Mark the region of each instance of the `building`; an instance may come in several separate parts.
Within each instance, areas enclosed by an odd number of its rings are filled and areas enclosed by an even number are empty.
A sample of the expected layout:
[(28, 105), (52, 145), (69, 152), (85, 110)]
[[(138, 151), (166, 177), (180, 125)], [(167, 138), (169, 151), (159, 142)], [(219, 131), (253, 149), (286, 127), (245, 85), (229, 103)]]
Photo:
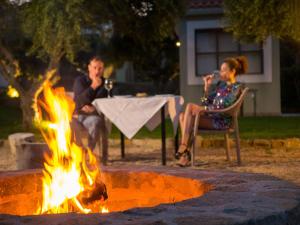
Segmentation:
[(251, 115), (255, 113), (258, 115), (281, 115), (280, 81), (279, 42), (276, 38), (269, 37), (264, 43), (242, 44), (234, 40), (231, 34), (224, 31), (225, 24), (222, 6), (222, 0), (190, 0), (187, 13), (180, 23), (178, 31), (181, 43), (180, 52), (180, 68), (181, 72), (180, 83), (180, 87), (181, 95), (185, 96), (185, 101), (198, 103), (203, 93), (203, 84), (201, 76), (211, 73), (214, 70), (218, 69), (223, 59), (230, 56), (245, 55), (249, 61), (249, 70), (247, 74), (240, 76), (238, 80), (246, 84), (253, 91), (246, 97), (243, 109), (244, 115)]

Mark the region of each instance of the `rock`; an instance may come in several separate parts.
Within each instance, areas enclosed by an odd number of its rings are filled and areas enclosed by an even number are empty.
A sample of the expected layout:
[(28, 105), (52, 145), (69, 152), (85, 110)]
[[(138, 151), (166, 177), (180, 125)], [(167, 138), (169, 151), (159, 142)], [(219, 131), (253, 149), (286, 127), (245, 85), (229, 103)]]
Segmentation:
[(197, 136), (196, 139), (196, 146), (202, 146), (203, 140), (204, 140), (201, 136)]
[(269, 148), (271, 147), (271, 144), (269, 140), (263, 139), (255, 139), (253, 142), (254, 147), (258, 147)]
[[(126, 147), (141, 146), (152, 146), (152, 147), (160, 149), (161, 147), (161, 140), (160, 138), (158, 139), (145, 138), (141, 139), (129, 139), (125, 138), (125, 150), (126, 148)], [(109, 139), (109, 145), (118, 146), (120, 145), (120, 139)], [(174, 145), (174, 138), (166, 138), (166, 147), (173, 147)]]
[(245, 140), (246, 139), (240, 139), (241, 146), (244, 147), (249, 147), (253, 146), (253, 140), (247, 140), (249, 139)]
[(34, 134), (30, 133), (14, 133), (16, 134), (9, 135), (8, 139), (11, 152), (15, 157), (16, 168), (19, 170), (28, 169), (39, 168), (43, 168), (44, 158), (44, 153), (48, 150), (48, 146), (44, 143), (37, 143), (33, 141), (35, 141)]
[(285, 140), (278, 139), (274, 139), (272, 140), (271, 141), (271, 147), (276, 149), (285, 147), (286, 143), (285, 144)]
[(285, 144), (286, 146), (284, 147), (291, 148), (295, 148), (300, 147), (300, 139), (298, 138), (288, 138), (290, 139), (286, 139)]
[(202, 141), (202, 146), (200, 147), (207, 148), (212, 147), (212, 140), (207, 138), (204, 138)]
[(224, 147), (225, 147), (225, 139), (214, 139), (212, 142), (213, 147), (219, 148)]
[(16, 156), (17, 148), (19, 148), (21, 144), (28, 142), (33, 142), (35, 141), (34, 134), (30, 133), (15, 133), (8, 136), (8, 137), (11, 153)]
[(31, 169), (39, 168), (43, 168), (44, 158), (44, 154), (49, 151), (47, 144), (43, 143), (22, 143), (21, 146), (16, 149), (16, 166), (18, 170)]
[(294, 225), (299, 225), (300, 217), (300, 188), (296, 185), (283, 180), (262, 174), (239, 173), (226, 171), (198, 170), (186, 168), (182, 169), (167, 167), (137, 167), (133, 166), (123, 167), (118, 166), (114, 167), (103, 167), (102, 174), (109, 191), (109, 198), (106, 205), (111, 213), (106, 214), (94, 213), (90, 214), (68, 213), (53, 215), (32, 215), (35, 211), (41, 198), (41, 178), (42, 174), (40, 170), (13, 171), (6, 173), (0, 173), (0, 224), (13, 225), (34, 225), (38, 224), (49, 225), (60, 225), (64, 224), (75, 225), (81, 225), (85, 224), (92, 225), (107, 224), (124, 225), (128, 224), (157, 225), (173, 224), (182, 225), (188, 224), (195, 225), (201, 224), (208, 225), (277, 225), (285, 224)]

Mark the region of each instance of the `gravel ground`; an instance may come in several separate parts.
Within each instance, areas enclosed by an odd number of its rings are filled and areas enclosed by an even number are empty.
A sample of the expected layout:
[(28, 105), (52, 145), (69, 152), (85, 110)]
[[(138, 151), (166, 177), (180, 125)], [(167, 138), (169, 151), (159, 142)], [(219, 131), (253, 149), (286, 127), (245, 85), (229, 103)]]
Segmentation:
[[(300, 148), (283, 148), (279, 149), (263, 148), (253, 148), (242, 148), (241, 152), (242, 156), (242, 166), (239, 167), (236, 165), (234, 148), (231, 149), (232, 161), (228, 163), (225, 159), (225, 150), (222, 148), (210, 148), (198, 149), (196, 157), (197, 165), (194, 169), (205, 170), (217, 170), (226, 171), (247, 172), (268, 174), (281, 179), (287, 180), (300, 185)], [(110, 141), (109, 150), (109, 158), (108, 165), (119, 166), (136, 165), (161, 166), (161, 157), (160, 144), (159, 140), (141, 140), (134, 143), (126, 143), (126, 154), (125, 159), (121, 159), (120, 154), (120, 147), (118, 141)], [(11, 153), (7, 142), (6, 140), (0, 148), (0, 171), (15, 170), (15, 158)], [(173, 145), (168, 142), (167, 149), (167, 166), (176, 167), (176, 161), (173, 156), (174, 152)], [(178, 170), (185, 170), (183, 168), (178, 167)], [(98, 154), (97, 149), (95, 154)]]

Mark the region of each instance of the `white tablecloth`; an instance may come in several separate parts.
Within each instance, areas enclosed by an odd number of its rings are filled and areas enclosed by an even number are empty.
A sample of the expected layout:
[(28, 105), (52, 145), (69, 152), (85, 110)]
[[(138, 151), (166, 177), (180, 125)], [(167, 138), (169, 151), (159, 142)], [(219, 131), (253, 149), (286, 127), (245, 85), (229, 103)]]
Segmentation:
[(173, 125), (174, 134), (176, 134), (177, 129), (179, 120), (179, 114), (181, 111), (184, 102), (183, 97), (179, 96), (169, 95), (159, 95), (161, 96), (145, 97), (123, 97), (103, 98), (95, 99), (92, 104), (94, 105), (98, 113), (103, 113), (126, 137), (130, 139), (145, 125), (148, 129), (152, 130), (160, 124), (161, 120), (161, 113), (160, 109), (167, 104), (165, 111), (166, 116), (169, 115)]

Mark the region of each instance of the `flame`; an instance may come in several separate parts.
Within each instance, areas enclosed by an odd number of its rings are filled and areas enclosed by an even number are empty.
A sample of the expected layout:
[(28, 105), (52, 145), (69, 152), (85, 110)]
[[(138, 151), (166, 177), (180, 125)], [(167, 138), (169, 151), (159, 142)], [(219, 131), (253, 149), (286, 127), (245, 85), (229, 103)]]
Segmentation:
[(109, 211), (107, 207), (103, 206), (101, 207), (100, 208), (100, 212), (103, 213), (109, 213)]
[[(86, 193), (94, 189), (100, 176), (100, 170), (95, 155), (88, 149), (83, 149), (76, 145), (72, 140), (72, 136), (70, 124), (75, 105), (72, 99), (67, 96), (63, 88), (59, 88), (53, 89), (49, 81), (46, 81), (40, 91), (36, 93), (34, 103), (35, 117), (35, 121), (41, 131), (44, 138), (49, 146), (50, 152), (45, 155), (45, 159), (42, 182), (43, 190), (43, 200), (37, 214), (48, 213), (58, 213), (74, 212), (88, 213), (93, 211), (81, 202)], [(43, 90), (43, 100), (37, 97)]]
[(17, 90), (10, 85), (8, 87), (7, 94), (9, 97), (14, 98), (18, 98), (19, 96), (19, 94)]

